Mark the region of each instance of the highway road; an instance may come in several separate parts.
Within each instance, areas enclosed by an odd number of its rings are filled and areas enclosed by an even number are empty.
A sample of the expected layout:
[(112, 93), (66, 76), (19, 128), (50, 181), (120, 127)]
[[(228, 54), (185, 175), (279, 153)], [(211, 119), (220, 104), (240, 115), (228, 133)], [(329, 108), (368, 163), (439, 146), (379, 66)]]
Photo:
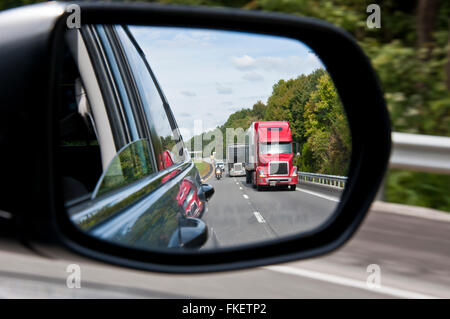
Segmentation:
[[(189, 275), (159, 274), (121, 268), (71, 256), (55, 258), (51, 249), (47, 249), (44, 256), (39, 256), (14, 242), (0, 241), (0, 297), (9, 298), (187, 298), (450, 298), (450, 215), (430, 209), (376, 202), (357, 234), (342, 248), (328, 255), (307, 260), (245, 270), (209, 274)], [(208, 180), (216, 186), (216, 193), (205, 216), (216, 235), (208, 242), (205, 249), (253, 241), (269, 239), (290, 232), (311, 229), (329, 218), (339, 196), (339, 190), (325, 189), (310, 185), (303, 185), (299, 191), (257, 192), (243, 185), (241, 178), (226, 178), (220, 181)], [(81, 271), (81, 289), (71, 289), (66, 286), (67, 275), (66, 267), (73, 263), (79, 264)], [(380, 272), (380, 286), (370, 288), (366, 282), (370, 274), (367, 270), (370, 265), (378, 265)], [(260, 223), (254, 214), (255, 210), (259, 212), (265, 223)], [(274, 195), (281, 200), (273, 201)]]
[(269, 190), (258, 191), (249, 184), (245, 184), (245, 177), (225, 177), (219, 180), (213, 176), (206, 181), (214, 186), (216, 192), (208, 205), (208, 209), (203, 218), (209, 227), (212, 235), (204, 248), (212, 248), (232, 246), (247, 243), (253, 243), (297, 234), (314, 229), (329, 219), (338, 204), (341, 193), (340, 189), (317, 185), (306, 182), (298, 185), (296, 191), (291, 191), (287, 189), (273, 188)]

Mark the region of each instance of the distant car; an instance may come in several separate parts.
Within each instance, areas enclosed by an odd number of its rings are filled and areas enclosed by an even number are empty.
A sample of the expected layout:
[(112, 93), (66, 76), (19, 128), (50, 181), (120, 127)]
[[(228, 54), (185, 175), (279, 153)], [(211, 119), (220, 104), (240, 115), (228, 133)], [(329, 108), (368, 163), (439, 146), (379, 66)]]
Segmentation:
[(216, 164), (214, 165), (218, 166), (223, 170), (225, 169), (225, 165), (223, 161), (216, 161)]

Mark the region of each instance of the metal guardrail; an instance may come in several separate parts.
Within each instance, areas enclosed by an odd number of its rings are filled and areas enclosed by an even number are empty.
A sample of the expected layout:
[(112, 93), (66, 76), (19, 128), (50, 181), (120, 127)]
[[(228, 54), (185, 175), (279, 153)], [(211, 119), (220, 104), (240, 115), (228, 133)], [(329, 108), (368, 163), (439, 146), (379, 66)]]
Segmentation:
[(343, 188), (344, 188), (347, 180), (347, 177), (345, 176), (329, 175), (313, 173), (305, 172), (297, 172), (299, 179), (304, 181), (316, 183)]
[[(450, 174), (450, 137), (434, 136), (394, 132), (392, 135), (393, 146), (389, 164), (389, 168), (394, 168), (436, 173)], [(299, 180), (334, 186), (341, 188), (345, 187), (347, 177), (343, 176), (328, 175), (304, 172), (298, 172)]]
[(437, 173), (450, 174), (450, 137), (435, 136), (414, 134), (402, 133), (394, 132), (392, 135), (393, 147), (389, 164), (390, 168), (395, 168)]

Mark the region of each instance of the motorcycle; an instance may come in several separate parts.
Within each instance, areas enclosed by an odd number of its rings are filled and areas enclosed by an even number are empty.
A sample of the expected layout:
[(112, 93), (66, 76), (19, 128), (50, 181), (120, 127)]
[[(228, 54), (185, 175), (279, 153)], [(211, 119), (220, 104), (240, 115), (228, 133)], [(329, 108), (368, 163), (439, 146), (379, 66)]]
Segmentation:
[(215, 175), (217, 180), (221, 180), (220, 179), (222, 176), (222, 169), (220, 167), (216, 167), (215, 171)]

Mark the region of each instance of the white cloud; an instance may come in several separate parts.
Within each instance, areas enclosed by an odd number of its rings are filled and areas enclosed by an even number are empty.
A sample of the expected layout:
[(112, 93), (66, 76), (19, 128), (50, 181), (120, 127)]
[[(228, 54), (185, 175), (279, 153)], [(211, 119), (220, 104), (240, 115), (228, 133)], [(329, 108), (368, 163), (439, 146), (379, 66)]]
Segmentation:
[(168, 47), (173, 48), (184, 48), (182, 49), (191, 48), (207, 47), (211, 45), (210, 44), (211, 37), (199, 35), (198, 33), (188, 32), (181, 32), (170, 36), (160, 37), (155, 41), (156, 45)]
[(241, 77), (244, 79), (251, 82), (259, 82), (264, 80), (264, 77), (260, 74), (256, 72), (248, 72), (250, 73), (246, 73)]
[(190, 31), (189, 34), (194, 38), (200, 39), (204, 41), (210, 41), (215, 39), (213, 38), (215, 38), (211, 32), (207, 31)]
[(233, 93), (233, 89), (230, 87), (229, 87), (220, 86), (216, 88), (218, 94), (231, 94)]
[(191, 91), (181, 91), (180, 93), (185, 96), (190, 97), (195, 97), (196, 95), (196, 93)]
[(307, 55), (302, 57), (298, 56), (277, 57), (271, 56), (265, 56), (254, 58), (248, 55), (244, 55), (240, 57), (232, 57), (232, 63), (237, 69), (241, 71), (257, 70), (261, 71), (281, 73), (292, 73), (294, 72), (299, 75), (302, 73), (308, 73), (322, 66), (321, 62), (314, 53), (310, 53)]
[(233, 64), (239, 69), (246, 70), (251, 69), (255, 67), (255, 59), (247, 55), (243, 55), (242, 57), (233, 57), (232, 60)]

